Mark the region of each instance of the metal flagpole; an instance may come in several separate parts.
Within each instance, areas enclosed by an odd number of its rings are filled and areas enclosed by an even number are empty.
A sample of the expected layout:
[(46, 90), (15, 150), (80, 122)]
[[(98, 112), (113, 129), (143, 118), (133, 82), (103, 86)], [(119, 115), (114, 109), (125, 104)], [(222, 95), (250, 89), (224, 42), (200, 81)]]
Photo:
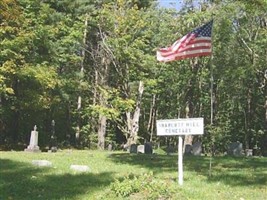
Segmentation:
[[(211, 145), (211, 151), (209, 167), (209, 176), (211, 176), (212, 161), (213, 151), (213, 135), (212, 134), (213, 130), (212, 132), (213, 120), (213, 105), (214, 101), (213, 90), (214, 79), (213, 74), (213, 52), (212, 50), (210, 61), (210, 71), (211, 75), (210, 79), (211, 83), (210, 94), (210, 128), (212, 144)], [(212, 34), (211, 36), (211, 43), (212, 41)]]
[(211, 70), (210, 68), (211, 72), (211, 76), (210, 79), (211, 83), (210, 96), (210, 123), (212, 127), (213, 123), (213, 80), (214, 82), (213, 73), (213, 64), (212, 59), (213, 61), (213, 57), (211, 54), (211, 59), (210, 64), (211, 62), (210, 66), (211, 64)]
[[(214, 80), (213, 75), (213, 49), (211, 45), (212, 50), (211, 48), (212, 51), (211, 52), (210, 64), (211, 76), (211, 89), (210, 94), (211, 92), (210, 96), (211, 94), (210, 99), (210, 121), (211, 127), (213, 124), (213, 84)], [(211, 44), (212, 42), (212, 38), (213, 38), (211, 33)], [(212, 20), (214, 20), (213, 18)]]
[(213, 56), (211, 55), (210, 65), (211, 75), (210, 79), (211, 83), (210, 94), (210, 126), (211, 142), (211, 149), (210, 153), (211, 153), (210, 157), (209, 168), (209, 176), (211, 176), (212, 161), (213, 151), (213, 137), (212, 133), (213, 119), (213, 80), (214, 82), (213, 73), (213, 64), (212, 59), (213, 61)]
[[(210, 64), (211, 78), (210, 76), (211, 85), (210, 94), (211, 92), (210, 96), (211, 94), (210, 99), (210, 124), (212, 127), (213, 123), (213, 84), (214, 80), (213, 75), (213, 49), (212, 45), (211, 46), (211, 51)], [(211, 44), (212, 44), (213, 38), (212, 35), (212, 31), (211, 33)], [(212, 14), (213, 18), (212, 16), (212, 21), (214, 21), (214, 14)]]

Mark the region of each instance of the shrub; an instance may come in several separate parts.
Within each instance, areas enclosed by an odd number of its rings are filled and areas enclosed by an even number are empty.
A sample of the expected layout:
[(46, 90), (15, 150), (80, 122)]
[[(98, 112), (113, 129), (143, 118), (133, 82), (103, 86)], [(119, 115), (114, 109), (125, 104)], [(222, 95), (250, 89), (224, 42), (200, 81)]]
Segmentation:
[(111, 186), (111, 190), (115, 192), (115, 194), (119, 197), (127, 197), (134, 194), (139, 193), (146, 199), (169, 199), (172, 195), (174, 193), (174, 189), (171, 187), (171, 183), (165, 180), (160, 180), (154, 177), (152, 172), (149, 172), (151, 173), (140, 175), (142, 176), (136, 176), (132, 174), (131, 174), (124, 178), (120, 179), (116, 179), (114, 183)]

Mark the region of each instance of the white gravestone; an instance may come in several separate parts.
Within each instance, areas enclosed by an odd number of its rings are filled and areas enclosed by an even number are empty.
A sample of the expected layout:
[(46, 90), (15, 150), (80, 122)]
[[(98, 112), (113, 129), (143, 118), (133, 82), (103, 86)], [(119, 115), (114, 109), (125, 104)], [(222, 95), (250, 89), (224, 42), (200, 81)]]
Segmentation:
[(84, 165), (71, 165), (70, 168), (71, 169), (75, 171), (82, 172), (86, 172), (90, 171), (90, 168), (88, 166)]
[(137, 152), (140, 153), (145, 153), (145, 149), (144, 145), (138, 145), (137, 148)]
[(53, 164), (49, 161), (45, 160), (32, 160), (32, 164), (39, 167), (51, 167), (52, 165)]
[(30, 143), (27, 148), (28, 149), (23, 150), (25, 151), (30, 152), (40, 152), (40, 149), (38, 145), (38, 132), (36, 130), (37, 130), (37, 126), (35, 124), (33, 132), (32, 130), (31, 132)]

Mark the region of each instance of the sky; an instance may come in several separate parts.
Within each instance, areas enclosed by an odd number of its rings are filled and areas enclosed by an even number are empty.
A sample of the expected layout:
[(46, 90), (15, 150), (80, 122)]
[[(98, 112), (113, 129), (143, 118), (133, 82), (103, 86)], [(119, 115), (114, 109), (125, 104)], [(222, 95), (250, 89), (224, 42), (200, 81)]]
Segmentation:
[[(178, 10), (180, 10), (183, 5), (183, 0), (158, 0), (159, 6), (167, 8), (174, 8)], [(193, 2), (194, 6), (197, 6), (200, 1), (201, 0), (194, 0)]]
[(182, 4), (183, 1), (181, 0), (158, 0), (159, 4), (159, 6), (169, 8), (174, 8), (178, 10), (181, 8)]

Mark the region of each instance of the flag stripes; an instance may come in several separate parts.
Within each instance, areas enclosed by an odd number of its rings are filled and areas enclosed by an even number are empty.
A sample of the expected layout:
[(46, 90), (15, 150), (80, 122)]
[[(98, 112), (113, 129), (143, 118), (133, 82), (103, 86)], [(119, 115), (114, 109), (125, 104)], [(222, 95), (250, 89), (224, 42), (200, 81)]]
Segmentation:
[(210, 22), (198, 28), (184, 36), (180, 39), (174, 42), (171, 46), (166, 48), (162, 48), (157, 51), (157, 60), (161, 62), (168, 62), (176, 60), (179, 60), (192, 57), (207, 56), (211, 55), (212, 51), (212, 44), (211, 37), (212, 25), (213, 21), (210, 21)]

